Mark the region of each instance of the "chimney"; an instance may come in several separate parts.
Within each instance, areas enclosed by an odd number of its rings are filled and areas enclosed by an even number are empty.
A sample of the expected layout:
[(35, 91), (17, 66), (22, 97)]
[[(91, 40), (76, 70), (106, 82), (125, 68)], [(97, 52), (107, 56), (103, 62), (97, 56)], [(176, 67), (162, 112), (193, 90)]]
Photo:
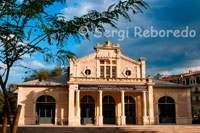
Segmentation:
[(192, 70), (189, 70), (189, 74), (193, 73), (192, 72)]

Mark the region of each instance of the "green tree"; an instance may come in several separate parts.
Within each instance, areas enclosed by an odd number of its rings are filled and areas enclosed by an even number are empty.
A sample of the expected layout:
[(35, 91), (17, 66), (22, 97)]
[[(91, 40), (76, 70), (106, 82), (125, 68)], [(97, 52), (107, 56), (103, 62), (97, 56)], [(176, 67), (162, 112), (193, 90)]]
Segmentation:
[[(13, 92), (9, 92), (8, 94), (9, 100), (11, 107), (12, 110), (14, 114), (16, 114), (17, 106), (17, 99), (14, 93)], [(3, 124), (3, 121), (5, 109), (5, 102), (4, 97), (2, 91), (0, 91), (0, 124)]]
[(153, 78), (153, 79), (157, 79), (158, 80), (163, 77), (163, 74), (157, 73)]
[[(45, 9), (57, 2), (65, 3), (65, 0), (24, 0), (19, 2), (18, 0), (1, 0), (0, 3), (0, 64), (1, 62), (0, 70), (3, 71), (0, 75), (0, 84), (3, 91), (6, 107), (6, 111), (8, 115), (8, 120), (11, 126), (11, 132), (13, 129), (13, 124), (12, 115), (14, 114), (11, 108), (6, 87), (9, 77), (11, 68), (15, 66), (20, 66), (16, 62), (23, 59), (22, 57), (26, 54), (31, 55), (37, 52), (43, 53), (45, 61), (55, 61), (59, 64), (65, 65), (69, 60), (69, 59), (74, 57), (73, 53), (64, 49), (65, 42), (72, 36), (75, 40), (79, 41), (82, 39), (89, 39), (89, 32), (84, 36), (79, 33), (79, 28), (85, 25), (90, 32), (94, 32), (98, 26), (103, 32), (104, 30), (104, 24), (108, 24), (117, 29), (117, 22), (120, 16), (124, 18), (129, 21), (131, 21), (129, 14), (130, 10), (133, 14), (143, 13), (141, 8), (149, 9), (148, 5), (142, 0), (130, 0), (120, 1), (117, 3), (110, 6), (107, 10), (102, 12), (98, 12), (94, 10), (90, 11), (86, 14), (80, 17), (75, 17), (71, 20), (67, 20), (62, 14), (57, 14), (51, 15), (46, 12), (45, 13)], [(51, 50), (51, 46), (57, 46), (57, 51), (55, 52)], [(42, 45), (44, 41), (47, 41), (48, 45)]]
[(5, 105), (4, 98), (2, 91), (0, 91), (0, 124), (4, 123), (3, 122), (4, 113), (3, 113), (5, 109)]
[(59, 67), (57, 68), (55, 68), (51, 73), (51, 77), (59, 76), (63, 74), (63, 68)]
[(59, 76), (65, 73), (66, 73), (66, 68), (64, 67), (65, 68), (58, 67), (54, 69), (51, 71), (47, 71), (49, 70), (42, 69), (38, 72), (39, 71), (34, 71), (34, 73), (30, 76), (26, 77), (24, 81), (28, 81), (38, 79), (39, 81), (44, 80), (51, 77)]

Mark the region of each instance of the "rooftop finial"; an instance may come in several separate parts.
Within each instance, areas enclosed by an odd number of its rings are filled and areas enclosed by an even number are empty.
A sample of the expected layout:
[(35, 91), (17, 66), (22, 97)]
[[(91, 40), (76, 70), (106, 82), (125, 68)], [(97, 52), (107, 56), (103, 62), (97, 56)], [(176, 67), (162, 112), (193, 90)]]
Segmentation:
[(105, 42), (105, 46), (111, 46), (112, 44), (110, 40), (108, 40)]

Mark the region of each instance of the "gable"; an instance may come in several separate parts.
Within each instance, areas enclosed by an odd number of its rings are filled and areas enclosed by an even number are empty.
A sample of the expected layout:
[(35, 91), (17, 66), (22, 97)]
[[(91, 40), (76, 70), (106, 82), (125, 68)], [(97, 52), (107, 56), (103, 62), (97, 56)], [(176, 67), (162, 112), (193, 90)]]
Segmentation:
[[(70, 62), (70, 76), (76, 78), (145, 78), (145, 58), (142, 58), (138, 60), (133, 59), (123, 54), (122, 55), (120, 49), (119, 44), (115, 45), (112, 45), (111, 42), (106, 42), (106, 44), (104, 45), (97, 44), (94, 48), (96, 52), (89, 55)], [(127, 75), (127, 71), (129, 71), (129, 75)]]

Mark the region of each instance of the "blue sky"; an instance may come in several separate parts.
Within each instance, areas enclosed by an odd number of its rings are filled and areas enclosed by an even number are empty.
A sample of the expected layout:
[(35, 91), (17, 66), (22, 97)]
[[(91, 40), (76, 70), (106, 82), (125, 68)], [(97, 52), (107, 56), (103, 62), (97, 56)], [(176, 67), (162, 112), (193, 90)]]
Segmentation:
[[(116, 35), (112, 37), (105, 37), (97, 38), (92, 35), (90, 40), (84, 40), (79, 44), (72, 39), (66, 43), (66, 49), (68, 49), (75, 53), (77, 57), (81, 57), (89, 54), (94, 52), (93, 47), (98, 43), (103, 44), (107, 40), (111, 40), (113, 44), (119, 43), (122, 48), (122, 53), (135, 59), (137, 59), (140, 57), (147, 57), (147, 74), (154, 75), (159, 72), (165, 74), (171, 74), (183, 72), (187, 72), (189, 70), (200, 70), (200, 13), (200, 1), (198, 0), (146, 0), (152, 10), (145, 10), (143, 14), (135, 15), (131, 15), (132, 22), (127, 22), (122, 18), (118, 23), (118, 30), (128, 30), (130, 36), (119, 42), (119, 38), (116, 33)], [(90, 10), (95, 10), (102, 11), (107, 9), (107, 7), (113, 3), (115, 3), (119, 0), (100, 0), (96, 1), (92, 0), (67, 0), (66, 4), (62, 5), (57, 3), (53, 6), (46, 10), (48, 12), (52, 14), (57, 13), (63, 13), (69, 19), (73, 19), (73, 16), (80, 16), (86, 13)], [(144, 31), (145, 29), (149, 30), (152, 25), (155, 30), (184, 30), (188, 26), (190, 30), (196, 30), (196, 37), (190, 37), (186, 38), (182, 37), (177, 38), (172, 36), (168, 37), (158, 37), (154, 38), (150, 37), (134, 37), (134, 27), (141, 27)], [(17, 63), (25, 65), (37, 70), (42, 69), (52, 69), (57, 66), (52, 63), (45, 63), (41, 55), (37, 53), (30, 58), (27, 54), (22, 62), (21, 60)], [(24, 75), (25, 70), (21, 68), (13, 68), (10, 75), (9, 83), (22, 82), (24, 77), (26, 77), (25, 73)], [(106, 26), (106, 30), (114, 30), (110, 27)]]

